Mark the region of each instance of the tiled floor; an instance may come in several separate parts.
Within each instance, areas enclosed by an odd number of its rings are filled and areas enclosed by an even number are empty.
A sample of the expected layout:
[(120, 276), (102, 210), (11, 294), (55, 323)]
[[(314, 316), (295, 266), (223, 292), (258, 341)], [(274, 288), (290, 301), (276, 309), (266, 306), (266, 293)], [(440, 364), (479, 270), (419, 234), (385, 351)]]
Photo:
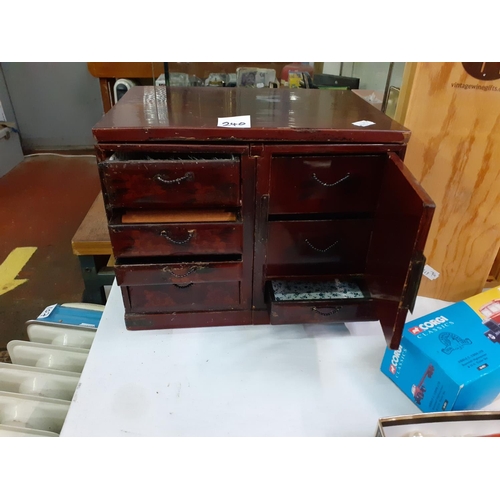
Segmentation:
[(17, 279), (28, 279), (24, 284), (2, 294), (2, 284), (0, 280), (0, 359), (8, 341), (15, 339), (27, 339), (25, 322), (36, 317), (48, 304), (81, 301), (83, 286), (78, 260), (72, 253), (71, 239), (90, 207), (100, 189), (95, 159), (83, 157), (39, 156), (28, 158), (0, 179), (0, 266), (14, 249), (21, 247), (36, 247), (36, 251), (17, 274)]

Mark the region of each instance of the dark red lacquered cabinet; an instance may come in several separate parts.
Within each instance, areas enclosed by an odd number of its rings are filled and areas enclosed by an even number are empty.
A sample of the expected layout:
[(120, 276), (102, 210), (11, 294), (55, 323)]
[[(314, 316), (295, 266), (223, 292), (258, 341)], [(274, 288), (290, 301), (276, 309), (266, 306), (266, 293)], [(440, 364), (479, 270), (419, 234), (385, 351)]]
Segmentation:
[[(407, 312), (413, 308), (425, 260), (423, 251), (434, 210), (434, 204), (402, 162), (410, 132), (351, 92), (305, 89), (188, 88), (136, 87), (130, 90), (93, 129), (110, 236), (116, 262), (116, 276), (124, 298), (126, 328), (133, 330), (227, 325), (312, 323), (380, 320), (389, 347), (398, 348)], [(251, 128), (217, 128), (218, 117), (251, 116)], [(374, 122), (366, 128), (355, 124), (360, 121)]]

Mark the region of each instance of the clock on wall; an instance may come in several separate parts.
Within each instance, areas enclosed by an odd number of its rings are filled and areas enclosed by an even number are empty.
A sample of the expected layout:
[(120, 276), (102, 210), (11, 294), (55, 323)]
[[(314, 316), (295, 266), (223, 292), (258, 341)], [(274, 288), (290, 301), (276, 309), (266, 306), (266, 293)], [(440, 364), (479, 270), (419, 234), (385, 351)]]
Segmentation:
[(480, 80), (493, 80), (500, 79), (500, 62), (463, 62), (462, 64), (466, 72), (470, 75)]

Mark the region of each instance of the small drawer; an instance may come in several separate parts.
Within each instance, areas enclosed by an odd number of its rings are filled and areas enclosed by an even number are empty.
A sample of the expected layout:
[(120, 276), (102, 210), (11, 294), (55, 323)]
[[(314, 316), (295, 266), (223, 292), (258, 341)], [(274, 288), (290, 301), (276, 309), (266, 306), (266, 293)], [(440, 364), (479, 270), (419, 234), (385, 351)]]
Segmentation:
[(271, 164), (270, 206), (270, 214), (308, 213), (373, 212), (376, 206), (381, 182), (383, 165), (386, 160), (385, 156), (340, 156), (331, 156), (273, 157)]
[(122, 263), (119, 259), (114, 267), (118, 285), (131, 286), (161, 284), (181, 284), (215, 282), (229, 282), (242, 280), (242, 270), (243, 266), (241, 262), (197, 262), (167, 263), (163, 262), (151, 263)]
[(231, 155), (224, 157), (178, 157), (174, 155), (158, 155), (158, 159), (143, 155), (145, 159), (133, 159), (138, 156), (123, 154), (119, 156), (113, 155), (110, 159), (100, 164), (101, 176), (108, 198), (108, 202), (112, 207), (145, 208), (179, 208), (216, 207), (235, 207), (240, 205), (240, 159)]
[(362, 273), (365, 269), (368, 248), (372, 231), (373, 221), (369, 219), (347, 220), (307, 221), (269, 221), (268, 251), (267, 258), (267, 276), (317, 275), (347, 273)]
[(121, 287), (125, 297), (125, 305), (127, 312), (136, 313), (158, 313), (181, 312), (214, 311), (238, 309), (240, 304), (240, 282), (223, 282), (221, 283), (190, 283), (182, 285), (170, 284)]
[[(338, 293), (339, 287), (338, 282), (321, 282), (315, 283), (293, 282), (279, 282), (267, 283), (267, 298), (270, 308), (270, 324), (331, 323), (353, 321), (373, 321), (377, 319), (373, 301), (352, 282), (346, 293)], [(334, 298), (343, 295), (345, 298)], [(286, 283), (285, 288), (282, 283)]]
[(115, 258), (157, 256), (207, 255), (222, 254), (242, 254), (243, 231), (242, 224), (220, 223), (194, 223), (192, 224), (123, 224), (110, 226), (110, 236)]

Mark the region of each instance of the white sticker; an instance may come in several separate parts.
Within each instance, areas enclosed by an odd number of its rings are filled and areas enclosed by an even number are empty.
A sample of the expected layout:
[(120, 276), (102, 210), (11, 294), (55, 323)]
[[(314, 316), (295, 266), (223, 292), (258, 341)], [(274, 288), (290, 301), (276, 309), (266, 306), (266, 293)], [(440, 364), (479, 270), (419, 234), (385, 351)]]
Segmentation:
[(364, 120), (360, 120), (362, 121), (353, 122), (352, 124), (356, 126), (365, 127), (370, 126), (375, 124), (375, 122)]
[(433, 280), (437, 279), (440, 275), (440, 273), (428, 265), (425, 265), (424, 268), (423, 275), (429, 279), (429, 280)]
[(57, 305), (58, 304), (53, 304), (55, 305), (51, 305), (45, 308), (43, 312), (39, 315), (37, 319), (40, 319), (47, 318), (51, 313)]
[(0, 122), (5, 122), (7, 121), (6, 118), (2, 105), (1, 100), (0, 103)]
[(261, 82), (256, 84), (256, 88), (262, 88), (264, 87), (264, 83)]
[(217, 126), (227, 128), (251, 128), (251, 122), (250, 115), (245, 115), (243, 116), (228, 117), (222, 118), (218, 118), (218, 122)]

